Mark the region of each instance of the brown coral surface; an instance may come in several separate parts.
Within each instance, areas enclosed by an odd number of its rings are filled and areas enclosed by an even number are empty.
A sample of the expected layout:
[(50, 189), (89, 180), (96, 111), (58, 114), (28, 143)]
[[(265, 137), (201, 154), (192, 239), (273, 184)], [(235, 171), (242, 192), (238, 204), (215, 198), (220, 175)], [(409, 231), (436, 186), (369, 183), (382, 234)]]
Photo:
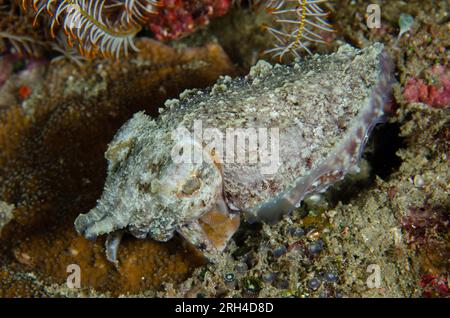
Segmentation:
[(148, 241), (133, 242), (125, 240), (119, 257), (122, 262), (120, 269), (116, 270), (104, 257), (103, 241), (90, 242), (76, 234), (73, 225), (74, 218), (82, 211), (88, 211), (95, 203), (103, 186), (106, 170), (105, 149), (117, 129), (136, 111), (144, 109), (150, 114), (156, 114), (158, 108), (166, 98), (176, 96), (182, 89), (206, 86), (212, 83), (222, 74), (233, 74), (233, 68), (220, 47), (213, 44), (197, 49), (175, 50), (152, 41), (143, 41), (140, 54), (121, 64), (102, 62), (95, 62), (79, 69), (69, 64), (44, 66), (43, 76), (36, 80), (50, 84), (41, 89), (37, 83), (30, 87), (34, 92), (25, 104), (12, 105), (1, 112), (0, 155), (0, 191), (2, 200), (14, 205), (14, 220), (4, 227), (0, 243), (3, 269), (0, 289), (3, 296), (35, 295), (35, 291), (30, 288), (22, 288), (26, 281), (14, 278), (21, 272), (33, 272), (41, 280), (51, 283), (63, 283), (67, 276), (66, 269), (69, 264), (78, 264), (82, 268), (83, 286), (100, 291), (109, 291), (113, 294), (142, 291), (148, 289), (158, 289), (161, 283), (182, 280), (202, 259), (186, 253), (187, 247), (179, 248), (180, 242), (176, 240), (167, 244)]

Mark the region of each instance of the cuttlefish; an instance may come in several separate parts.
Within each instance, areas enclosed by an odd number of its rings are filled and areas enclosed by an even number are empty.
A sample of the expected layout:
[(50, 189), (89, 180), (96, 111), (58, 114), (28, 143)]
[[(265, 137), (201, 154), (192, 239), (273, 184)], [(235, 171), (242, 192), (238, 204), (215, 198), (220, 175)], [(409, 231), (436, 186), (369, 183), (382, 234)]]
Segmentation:
[(260, 221), (274, 222), (298, 207), (306, 195), (322, 192), (349, 173), (358, 171), (358, 162), (372, 128), (385, 118), (384, 107), (391, 95), (391, 88), (394, 80), (392, 64), (382, 44), (376, 43), (362, 50), (345, 45), (332, 55), (315, 55), (304, 61), (288, 65), (272, 65), (263, 61), (258, 62), (246, 77), (233, 79), (224, 76), (210, 89), (184, 91), (177, 100), (168, 100), (156, 120), (139, 111), (120, 128), (107, 149), (108, 171), (103, 193), (96, 206), (86, 214), (80, 214), (75, 222), (76, 230), (90, 240), (104, 234), (109, 234), (106, 244), (107, 258), (115, 263), (121, 235), (125, 230), (140, 240), (147, 237), (162, 242), (169, 241), (176, 231), (212, 261), (216, 261), (239, 226), (242, 216), (249, 222)]

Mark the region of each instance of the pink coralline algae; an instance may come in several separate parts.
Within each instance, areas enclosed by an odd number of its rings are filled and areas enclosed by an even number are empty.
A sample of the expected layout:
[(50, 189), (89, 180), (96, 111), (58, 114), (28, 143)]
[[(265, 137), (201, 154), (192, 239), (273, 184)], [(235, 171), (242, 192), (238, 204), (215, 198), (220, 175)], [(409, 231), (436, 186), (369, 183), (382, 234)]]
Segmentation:
[(450, 68), (439, 65), (435, 65), (431, 70), (432, 77), (435, 78), (435, 84), (428, 84), (422, 79), (415, 77), (410, 78), (407, 82), (403, 91), (403, 95), (407, 102), (411, 103), (416, 102), (424, 103), (435, 108), (444, 108), (450, 106), (450, 75), (449, 77)]
[(155, 38), (159, 40), (172, 40), (181, 37), (194, 31), (197, 27), (208, 24), (211, 18), (225, 15), (230, 9), (232, 4), (232, 0), (189, 0), (185, 1), (179, 0), (163, 0), (161, 8), (158, 14), (150, 20), (148, 25), (150, 30), (154, 33)]
[(449, 293), (448, 288), (447, 266), (446, 262), (449, 258), (449, 253), (447, 245), (447, 240), (449, 225), (449, 216), (447, 207), (435, 206), (426, 204), (422, 207), (411, 207), (407, 215), (402, 220), (403, 229), (405, 229), (407, 242), (419, 256), (422, 260), (422, 274), (420, 278), (419, 284), (423, 291), (423, 297), (439, 297), (448, 296)]
[(419, 284), (423, 289), (423, 296), (428, 298), (435, 297), (449, 297), (448, 277), (444, 275), (438, 275), (426, 274), (421, 276), (421, 279)]
[(444, 241), (440, 238), (444, 237), (448, 230), (449, 226), (448, 218), (449, 214), (445, 208), (439, 207), (434, 207), (426, 203), (423, 207), (411, 207), (408, 212), (408, 213), (402, 220), (402, 224), (407, 234), (407, 239), (408, 243), (417, 245), (421, 247), (421, 249), (428, 248), (434, 252), (438, 251), (437, 246)]

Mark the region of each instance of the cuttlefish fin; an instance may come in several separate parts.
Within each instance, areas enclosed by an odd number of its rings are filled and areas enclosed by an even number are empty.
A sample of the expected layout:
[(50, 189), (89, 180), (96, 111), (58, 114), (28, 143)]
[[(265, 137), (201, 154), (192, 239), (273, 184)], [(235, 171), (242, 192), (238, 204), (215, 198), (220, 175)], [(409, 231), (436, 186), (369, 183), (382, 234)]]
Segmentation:
[(185, 239), (194, 245), (197, 249), (201, 251), (206, 258), (212, 262), (216, 262), (220, 253), (224, 250), (228, 242), (239, 227), (240, 223), (240, 215), (237, 213), (233, 214), (229, 212), (228, 208), (224, 202), (220, 202), (212, 209), (203, 215), (202, 217), (195, 221), (181, 227), (178, 231)]

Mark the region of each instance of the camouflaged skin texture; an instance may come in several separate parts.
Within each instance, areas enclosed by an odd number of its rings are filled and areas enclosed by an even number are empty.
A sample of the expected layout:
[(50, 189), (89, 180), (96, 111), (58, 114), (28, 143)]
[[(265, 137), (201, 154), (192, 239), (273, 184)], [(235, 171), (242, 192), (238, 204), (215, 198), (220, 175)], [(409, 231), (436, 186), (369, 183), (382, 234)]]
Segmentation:
[[(159, 241), (168, 241), (177, 230), (185, 233), (184, 237), (198, 245), (201, 240), (195, 230), (183, 231), (183, 227), (187, 226), (218, 206), (222, 213), (231, 215), (244, 211), (249, 220), (275, 219), (293, 209), (307, 193), (322, 191), (351, 171), (356, 170), (363, 146), (371, 129), (383, 117), (383, 106), (390, 92), (391, 72), (384, 56), (382, 44), (376, 43), (362, 51), (345, 44), (336, 53), (325, 56), (315, 55), (305, 61), (288, 66), (272, 65), (262, 61), (252, 68), (247, 77), (234, 79), (223, 77), (211, 89), (184, 91), (178, 100), (169, 100), (157, 120), (139, 112), (120, 129), (106, 152), (109, 165), (104, 191), (96, 206), (89, 213), (80, 215), (75, 222), (76, 230), (89, 238), (127, 228), (135, 237), (142, 238), (148, 236)], [(253, 129), (270, 133), (278, 129), (278, 149), (273, 149), (273, 162), (240, 162), (225, 159), (234, 154), (230, 151), (208, 148), (208, 136), (194, 136), (194, 122), (200, 122), (203, 129), (215, 128), (222, 132), (224, 145), (227, 128)], [(177, 163), (172, 159), (187, 149), (202, 154), (202, 162)], [(258, 150), (265, 143), (258, 142)], [(216, 159), (222, 155), (223, 161)]]

